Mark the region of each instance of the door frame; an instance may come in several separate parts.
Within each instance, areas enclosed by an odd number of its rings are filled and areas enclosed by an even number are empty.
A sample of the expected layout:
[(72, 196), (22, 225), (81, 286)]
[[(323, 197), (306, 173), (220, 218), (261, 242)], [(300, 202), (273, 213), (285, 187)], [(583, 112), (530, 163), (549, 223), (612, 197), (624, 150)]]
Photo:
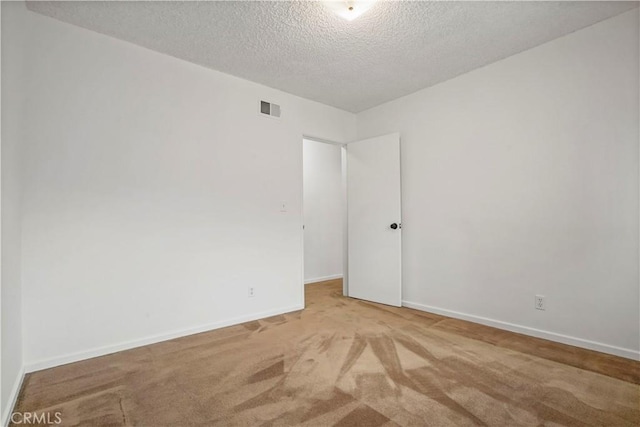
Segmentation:
[[(342, 247), (343, 255), (343, 295), (348, 297), (348, 215), (347, 192), (347, 143), (341, 143), (318, 137), (302, 134), (301, 143), (305, 140), (337, 146), (341, 147), (341, 156), (342, 200), (342, 219), (343, 243)], [(303, 232), (301, 233), (302, 273), (301, 277), (302, 295), (303, 306), (306, 307), (305, 294), (304, 263), (304, 205), (304, 147), (301, 155), (302, 173), (302, 195), (301, 202), (302, 222)]]

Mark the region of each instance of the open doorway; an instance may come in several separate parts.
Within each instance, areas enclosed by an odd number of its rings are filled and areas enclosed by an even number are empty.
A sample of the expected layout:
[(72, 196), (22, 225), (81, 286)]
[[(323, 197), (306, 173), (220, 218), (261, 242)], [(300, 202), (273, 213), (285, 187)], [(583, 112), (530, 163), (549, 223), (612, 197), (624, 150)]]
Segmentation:
[(350, 142), (348, 146), (307, 137), (303, 138), (303, 275), (305, 284), (342, 279), (343, 295), (368, 301), (399, 307), (402, 302), (402, 248), (400, 141), (399, 132)]
[(343, 294), (347, 294), (346, 272), (347, 268), (346, 251), (346, 162), (344, 145), (312, 138), (303, 137), (303, 205), (304, 227), (303, 237), (304, 263), (304, 284), (343, 279)]

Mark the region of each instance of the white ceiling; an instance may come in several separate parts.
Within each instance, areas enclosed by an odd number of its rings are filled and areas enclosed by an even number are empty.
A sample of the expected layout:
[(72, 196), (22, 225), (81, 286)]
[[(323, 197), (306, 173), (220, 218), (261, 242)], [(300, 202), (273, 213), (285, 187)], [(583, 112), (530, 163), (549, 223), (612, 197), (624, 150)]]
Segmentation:
[(378, 2), (362, 16), (350, 22), (336, 16), (321, 2), (304, 1), (288, 2), (230, 1), (198, 2), (51, 2), (33, 1), (27, 3), (30, 10), (233, 75), (353, 112), (358, 112), (440, 82), (551, 40), (638, 6), (638, 2)]

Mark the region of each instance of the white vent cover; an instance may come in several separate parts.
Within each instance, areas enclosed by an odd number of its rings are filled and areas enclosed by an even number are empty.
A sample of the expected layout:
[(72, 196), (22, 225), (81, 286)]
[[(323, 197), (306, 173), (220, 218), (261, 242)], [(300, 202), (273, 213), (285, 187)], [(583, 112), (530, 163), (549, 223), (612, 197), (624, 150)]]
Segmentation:
[(276, 118), (280, 118), (281, 114), (281, 109), (279, 105), (271, 103), (264, 101), (260, 101), (259, 106), (259, 112), (263, 115), (264, 115)]

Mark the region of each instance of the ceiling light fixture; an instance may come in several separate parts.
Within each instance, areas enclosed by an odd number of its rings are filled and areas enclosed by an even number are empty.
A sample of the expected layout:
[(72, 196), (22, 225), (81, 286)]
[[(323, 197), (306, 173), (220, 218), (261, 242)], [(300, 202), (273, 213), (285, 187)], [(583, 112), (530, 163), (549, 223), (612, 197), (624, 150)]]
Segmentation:
[(349, 21), (351, 21), (365, 13), (374, 4), (376, 0), (345, 0), (341, 1), (325, 1), (326, 6), (339, 16)]

